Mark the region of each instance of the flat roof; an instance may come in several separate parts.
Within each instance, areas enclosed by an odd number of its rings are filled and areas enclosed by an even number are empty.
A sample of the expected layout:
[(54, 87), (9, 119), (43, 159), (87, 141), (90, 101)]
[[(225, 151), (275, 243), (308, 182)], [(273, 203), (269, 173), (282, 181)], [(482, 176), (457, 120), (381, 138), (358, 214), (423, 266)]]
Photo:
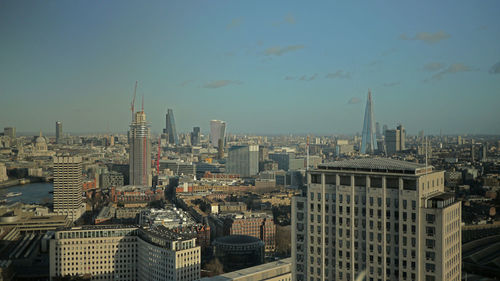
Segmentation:
[[(216, 281), (239, 280), (262, 280), (251, 278), (260, 274), (266, 277), (264, 279), (269, 279), (283, 275), (291, 272), (292, 268), (292, 258), (287, 258), (281, 260), (275, 261), (252, 267), (247, 268), (240, 270), (227, 273), (209, 278), (203, 278), (200, 280), (207, 281)], [(289, 270), (284, 268), (289, 266), (291, 271), (287, 271)], [(272, 274), (269, 273), (272, 272)]]
[(318, 170), (330, 170), (349, 171), (372, 172), (406, 173), (417, 174), (421, 170), (425, 171), (425, 168), (433, 170), (434, 167), (430, 165), (421, 164), (413, 162), (404, 161), (386, 158), (363, 158), (359, 159), (353, 159), (320, 164), (318, 166)]

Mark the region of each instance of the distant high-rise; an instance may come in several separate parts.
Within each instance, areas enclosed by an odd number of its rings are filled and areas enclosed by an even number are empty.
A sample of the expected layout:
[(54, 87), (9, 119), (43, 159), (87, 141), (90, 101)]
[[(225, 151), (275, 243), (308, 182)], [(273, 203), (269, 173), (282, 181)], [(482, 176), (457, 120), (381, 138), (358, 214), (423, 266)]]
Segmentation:
[(388, 129), (388, 127), (385, 123), (385, 125), (383, 125), (382, 130), (382, 135), (383, 133), (385, 137), (385, 133)]
[(200, 143), (200, 135), (201, 137), (200, 131), (200, 127), (193, 127), (193, 131), (191, 133), (191, 145), (194, 146), (198, 146)]
[(166, 118), (166, 128), (164, 129), (164, 133), (168, 135), (168, 143), (171, 144), (179, 144), (179, 141), (178, 136), (176, 132), (175, 120), (172, 109), (168, 109), (167, 111)]
[(381, 123), (377, 122), (375, 124), (376, 131), (376, 135), (377, 139), (380, 139), (381, 137), (381, 131), (380, 124)]
[(375, 136), (373, 105), (371, 91), (369, 91), (366, 105), (364, 121), (363, 129), (362, 134), (362, 141), (361, 148), (360, 152), (364, 154), (373, 154), (377, 149), (376, 134)]
[(399, 129), (400, 138), (399, 136), (400, 141), (400, 145), (399, 149), (400, 151), (404, 151), (406, 148), (405, 142), (406, 140), (406, 132), (403, 126), (403, 125), (400, 124), (397, 128), (398, 131)]
[(136, 112), (133, 120), (130, 126), (130, 148), (129, 157), (130, 185), (136, 185), (151, 186), (152, 182), (151, 165), (151, 143), (150, 128), (146, 121), (146, 116), (143, 110)]
[(389, 155), (391, 155), (401, 151), (405, 150), (405, 143), (406, 135), (404, 127), (400, 125), (394, 130), (386, 130), (385, 133), (385, 141), (387, 153)]
[(396, 153), (401, 150), (400, 149), (400, 136), (399, 130), (395, 129), (397, 130), (387, 130), (386, 129), (385, 134), (386, 154), (391, 155)]
[(80, 218), (85, 210), (85, 206), (82, 200), (82, 157), (54, 157), (54, 191), (53, 196), (54, 212), (61, 215), (67, 215), (71, 221), (75, 221)]
[(13, 141), (16, 137), (16, 128), (14, 127), (5, 127), (4, 130), (4, 136), (7, 136), (10, 137)]
[(229, 148), (227, 168), (227, 172), (233, 174), (239, 174), (240, 176), (247, 177), (252, 176), (257, 174), (259, 169), (259, 145), (246, 145), (244, 146), (233, 146)]
[(60, 121), (56, 121), (56, 143), (61, 143), (63, 135), (63, 131), (62, 122)]
[(225, 143), (226, 123), (225, 121), (217, 120), (211, 120), (210, 123), (210, 127), (211, 133), (210, 138), (210, 142), (213, 147), (218, 147), (219, 142), (219, 138), (223, 140), (223, 145), (225, 145)]

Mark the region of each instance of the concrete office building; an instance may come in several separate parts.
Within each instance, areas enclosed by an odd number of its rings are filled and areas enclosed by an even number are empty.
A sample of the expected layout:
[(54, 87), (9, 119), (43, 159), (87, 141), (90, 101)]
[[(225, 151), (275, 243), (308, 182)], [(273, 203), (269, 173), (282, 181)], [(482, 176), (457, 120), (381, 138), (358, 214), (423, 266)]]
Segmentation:
[(341, 161), (320, 165), (308, 174), (308, 189), (302, 195), (292, 199), (292, 249), (293, 269), (295, 280), (354, 280), (362, 274), (366, 274), (366, 280), (461, 280), (461, 202), (455, 202), (453, 194), (444, 193), (444, 171), (437, 171), (431, 166), (389, 159), (374, 158)]
[(111, 225), (107, 226), (88, 226), (68, 228), (58, 230), (50, 241), (50, 280), (62, 276), (78, 276), (89, 277), (93, 280), (153, 280), (157, 281), (164, 280), (200, 280), (200, 247), (196, 245), (196, 239), (187, 237), (173, 232), (161, 226), (149, 229), (130, 226)]
[(218, 147), (219, 145), (219, 139), (222, 139), (224, 147), (225, 143), (226, 125), (226, 121), (216, 120), (211, 120), (210, 123), (210, 142), (213, 147)]
[(247, 177), (255, 175), (259, 172), (259, 145), (246, 145), (244, 146), (233, 146), (229, 148), (229, 155), (227, 165), (227, 173), (232, 174), (237, 174), (243, 177)]
[(167, 111), (166, 118), (166, 126), (163, 132), (168, 135), (168, 143), (177, 145), (179, 142), (178, 136), (176, 130), (175, 120), (172, 109), (168, 109)]
[(54, 191), (53, 195), (54, 207), (54, 212), (60, 215), (67, 215), (71, 221), (77, 221), (85, 211), (85, 203), (83, 203), (82, 194), (83, 190), (82, 183), (82, 157), (54, 157)]
[(400, 124), (397, 128), (397, 129), (399, 132), (400, 138), (399, 136), (400, 142), (400, 148), (399, 146), (400, 151), (404, 151), (406, 148), (406, 132), (404, 126)]
[(130, 174), (129, 172), (129, 179), (130, 185), (135, 185), (152, 186), (151, 159), (151, 143), (150, 128), (146, 121), (146, 116), (143, 110), (135, 113), (134, 119), (130, 126), (130, 132), (129, 130), (130, 140), (129, 163)]
[(387, 153), (389, 155), (391, 155), (404, 150), (406, 149), (405, 141), (406, 139), (406, 133), (404, 128), (401, 124), (394, 130), (386, 130), (385, 133), (385, 141)]
[(14, 127), (5, 127), (4, 130), (4, 136), (7, 136), (11, 138), (11, 140), (14, 140), (16, 137), (16, 128)]
[(56, 143), (61, 143), (63, 136), (63, 131), (62, 122), (60, 121), (56, 121)]
[(200, 127), (193, 127), (193, 131), (191, 133), (191, 145), (194, 146), (198, 146), (200, 143), (201, 134), (200, 131)]
[(112, 187), (119, 187), (124, 185), (124, 175), (118, 172), (112, 171), (111, 172), (105, 173), (100, 175), (100, 187), (104, 189), (108, 189)]

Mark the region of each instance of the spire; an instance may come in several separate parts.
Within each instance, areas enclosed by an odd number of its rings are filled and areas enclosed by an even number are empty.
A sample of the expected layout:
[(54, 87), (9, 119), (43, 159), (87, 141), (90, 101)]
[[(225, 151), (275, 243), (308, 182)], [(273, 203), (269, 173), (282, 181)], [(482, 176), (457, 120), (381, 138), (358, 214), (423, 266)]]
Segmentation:
[(40, 128), (39, 137), (42, 137), (42, 130)]

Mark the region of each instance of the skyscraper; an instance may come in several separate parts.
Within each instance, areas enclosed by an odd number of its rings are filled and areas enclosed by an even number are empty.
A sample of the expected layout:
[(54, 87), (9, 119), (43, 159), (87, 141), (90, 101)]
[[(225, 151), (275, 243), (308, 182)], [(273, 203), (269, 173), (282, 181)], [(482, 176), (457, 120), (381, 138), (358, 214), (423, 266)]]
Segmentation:
[(386, 130), (385, 133), (385, 142), (388, 156), (389, 155), (391, 155), (401, 151), (405, 151), (405, 143), (406, 135), (404, 127), (400, 124), (395, 130)]
[(378, 122), (375, 123), (376, 131), (376, 138), (379, 139), (380, 139), (382, 135), (381, 136), (381, 132), (380, 123)]
[(225, 145), (226, 121), (216, 120), (211, 120), (210, 123), (211, 134), (210, 137), (210, 142), (213, 147), (218, 147), (219, 142), (219, 138), (223, 140), (223, 145)]
[(357, 280), (361, 275), (363, 280), (461, 280), (461, 202), (455, 200), (454, 194), (444, 192), (444, 171), (437, 171), (431, 166), (384, 158), (373, 158), (340, 161), (320, 165), (308, 174), (308, 189), (302, 196), (292, 197), (292, 253), (294, 280), (300, 281), (315, 280)]
[(151, 143), (150, 128), (146, 121), (146, 116), (143, 110), (135, 113), (134, 119), (131, 124), (129, 133), (130, 137), (129, 167), (130, 174), (129, 176), (131, 185), (136, 185), (151, 186), (152, 182), (151, 165)]
[(259, 172), (259, 145), (245, 145), (243, 146), (233, 146), (229, 148), (227, 168), (228, 173), (234, 174), (238, 174), (243, 177), (247, 177), (255, 175)]
[(62, 122), (60, 121), (56, 121), (56, 143), (61, 143), (63, 135), (63, 131)]
[(399, 133), (400, 137), (399, 136), (400, 142), (400, 148), (399, 146), (400, 151), (404, 151), (406, 148), (406, 133), (405, 129), (401, 123), (397, 128), (398, 131), (399, 129)]
[(192, 146), (196, 146), (200, 144), (200, 135), (201, 137), (200, 131), (200, 127), (193, 127), (193, 131), (191, 133), (191, 144)]
[(53, 195), (54, 207), (54, 212), (61, 215), (67, 215), (70, 220), (75, 221), (82, 215), (85, 210), (85, 206), (82, 200), (82, 161), (81, 157), (54, 157), (54, 191)]
[(4, 136), (7, 136), (11, 138), (11, 140), (14, 140), (16, 137), (16, 128), (14, 127), (5, 127), (4, 130)]
[(377, 150), (377, 146), (376, 137), (374, 129), (374, 122), (373, 105), (371, 91), (369, 91), (367, 101), (365, 112), (363, 129), (362, 134), (362, 141), (360, 153), (365, 154), (373, 154)]
[(167, 111), (166, 118), (166, 128), (164, 129), (164, 133), (168, 135), (168, 143), (177, 145), (179, 142), (178, 136), (176, 132), (175, 120), (172, 109), (168, 109)]
[(387, 155), (392, 155), (400, 151), (401, 143), (400, 137), (401, 135), (398, 129), (394, 130), (386, 130), (385, 133), (385, 138), (386, 150)]

